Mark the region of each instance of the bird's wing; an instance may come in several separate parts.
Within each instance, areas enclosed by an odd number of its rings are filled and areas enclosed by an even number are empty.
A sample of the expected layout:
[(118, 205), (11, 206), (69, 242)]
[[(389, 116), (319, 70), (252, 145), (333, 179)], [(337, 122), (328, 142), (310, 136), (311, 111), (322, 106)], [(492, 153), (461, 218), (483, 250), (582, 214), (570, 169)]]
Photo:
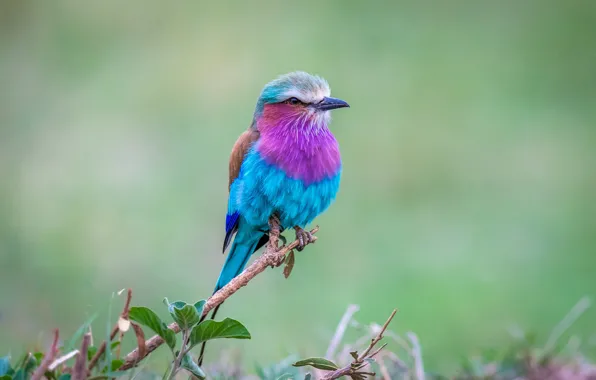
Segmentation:
[(257, 141), (260, 136), (260, 134), (258, 130), (251, 127), (246, 131), (240, 135), (235, 144), (232, 150), (229, 161), (229, 189), (233, 182), (239, 175), (240, 168), (249, 149), (255, 141)]
[[(229, 163), (229, 191), (231, 188), (232, 184), (237, 178), (239, 174), (241, 166), (247, 153), (254, 142), (256, 142), (260, 136), (259, 130), (251, 127), (238, 138), (231, 152)], [(233, 204), (234, 200), (230, 196), (228, 207), (228, 212), (226, 216), (226, 234), (223, 245), (223, 251), (225, 251), (230, 242), (232, 237), (238, 228), (239, 212), (235, 208)]]

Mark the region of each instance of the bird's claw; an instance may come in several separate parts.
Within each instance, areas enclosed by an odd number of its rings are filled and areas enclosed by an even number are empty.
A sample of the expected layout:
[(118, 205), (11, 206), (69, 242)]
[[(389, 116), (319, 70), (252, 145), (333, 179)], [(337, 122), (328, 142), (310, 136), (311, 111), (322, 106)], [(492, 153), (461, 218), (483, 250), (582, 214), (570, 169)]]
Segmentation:
[(296, 248), (299, 252), (302, 251), (307, 244), (314, 242), (314, 240), (313, 236), (310, 232), (303, 229), (299, 227), (294, 227), (296, 232), (296, 238), (299, 242), (299, 244), (297, 248)]
[(281, 230), (280, 225), (280, 220), (277, 214), (275, 213), (270, 216), (269, 221), (269, 243), (276, 251), (278, 248), (278, 242), (280, 235)]

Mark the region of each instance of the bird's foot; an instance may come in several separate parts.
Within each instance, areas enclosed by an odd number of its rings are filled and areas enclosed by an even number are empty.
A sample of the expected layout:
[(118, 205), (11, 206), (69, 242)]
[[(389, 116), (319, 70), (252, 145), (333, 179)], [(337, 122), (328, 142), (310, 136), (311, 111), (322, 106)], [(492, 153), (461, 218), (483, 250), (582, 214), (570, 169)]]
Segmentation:
[(269, 221), (269, 245), (272, 246), (276, 251), (278, 248), (278, 243), (281, 231), (281, 223), (278, 215), (275, 213), (270, 216)]
[(294, 228), (296, 232), (296, 238), (299, 242), (299, 244), (297, 248), (296, 248), (299, 252), (302, 251), (307, 244), (312, 243), (316, 240), (315, 238), (310, 232), (303, 229), (301, 227), (295, 226)]

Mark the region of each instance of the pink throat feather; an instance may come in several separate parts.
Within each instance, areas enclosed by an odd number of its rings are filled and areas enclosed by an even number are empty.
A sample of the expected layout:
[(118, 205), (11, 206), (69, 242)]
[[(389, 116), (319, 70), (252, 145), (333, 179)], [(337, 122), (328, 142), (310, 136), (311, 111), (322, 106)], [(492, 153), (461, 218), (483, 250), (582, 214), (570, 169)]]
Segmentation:
[(335, 176), (341, 168), (341, 160), (338, 143), (327, 126), (328, 120), (327, 115), (317, 115), (305, 109), (285, 104), (266, 104), (263, 112), (257, 119), (257, 127), (260, 133), (257, 149), (266, 162), (283, 170), (289, 177), (303, 181), (306, 186)]

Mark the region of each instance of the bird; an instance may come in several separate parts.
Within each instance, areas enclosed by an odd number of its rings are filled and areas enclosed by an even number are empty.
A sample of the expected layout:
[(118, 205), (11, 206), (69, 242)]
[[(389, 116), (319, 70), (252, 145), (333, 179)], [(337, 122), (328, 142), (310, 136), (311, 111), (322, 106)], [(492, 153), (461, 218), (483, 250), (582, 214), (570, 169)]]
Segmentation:
[[(350, 107), (346, 101), (331, 97), (329, 83), (321, 77), (301, 71), (281, 75), (264, 86), (257, 101), (252, 121), (248, 129), (239, 136), (232, 149), (229, 161), (228, 201), (223, 246), (223, 252), (230, 248), (215, 287), (214, 293), (222, 288), (243, 271), (252, 254), (268, 242), (271, 223), (276, 223), (281, 231), (294, 228), (299, 251), (314, 238), (304, 227), (326, 210), (335, 199), (339, 189), (342, 170), (342, 163), (338, 142), (330, 130), (331, 110)], [(204, 351), (203, 344), (199, 361), (201, 365)], [(212, 320), (218, 309), (220, 304), (212, 313)]]

